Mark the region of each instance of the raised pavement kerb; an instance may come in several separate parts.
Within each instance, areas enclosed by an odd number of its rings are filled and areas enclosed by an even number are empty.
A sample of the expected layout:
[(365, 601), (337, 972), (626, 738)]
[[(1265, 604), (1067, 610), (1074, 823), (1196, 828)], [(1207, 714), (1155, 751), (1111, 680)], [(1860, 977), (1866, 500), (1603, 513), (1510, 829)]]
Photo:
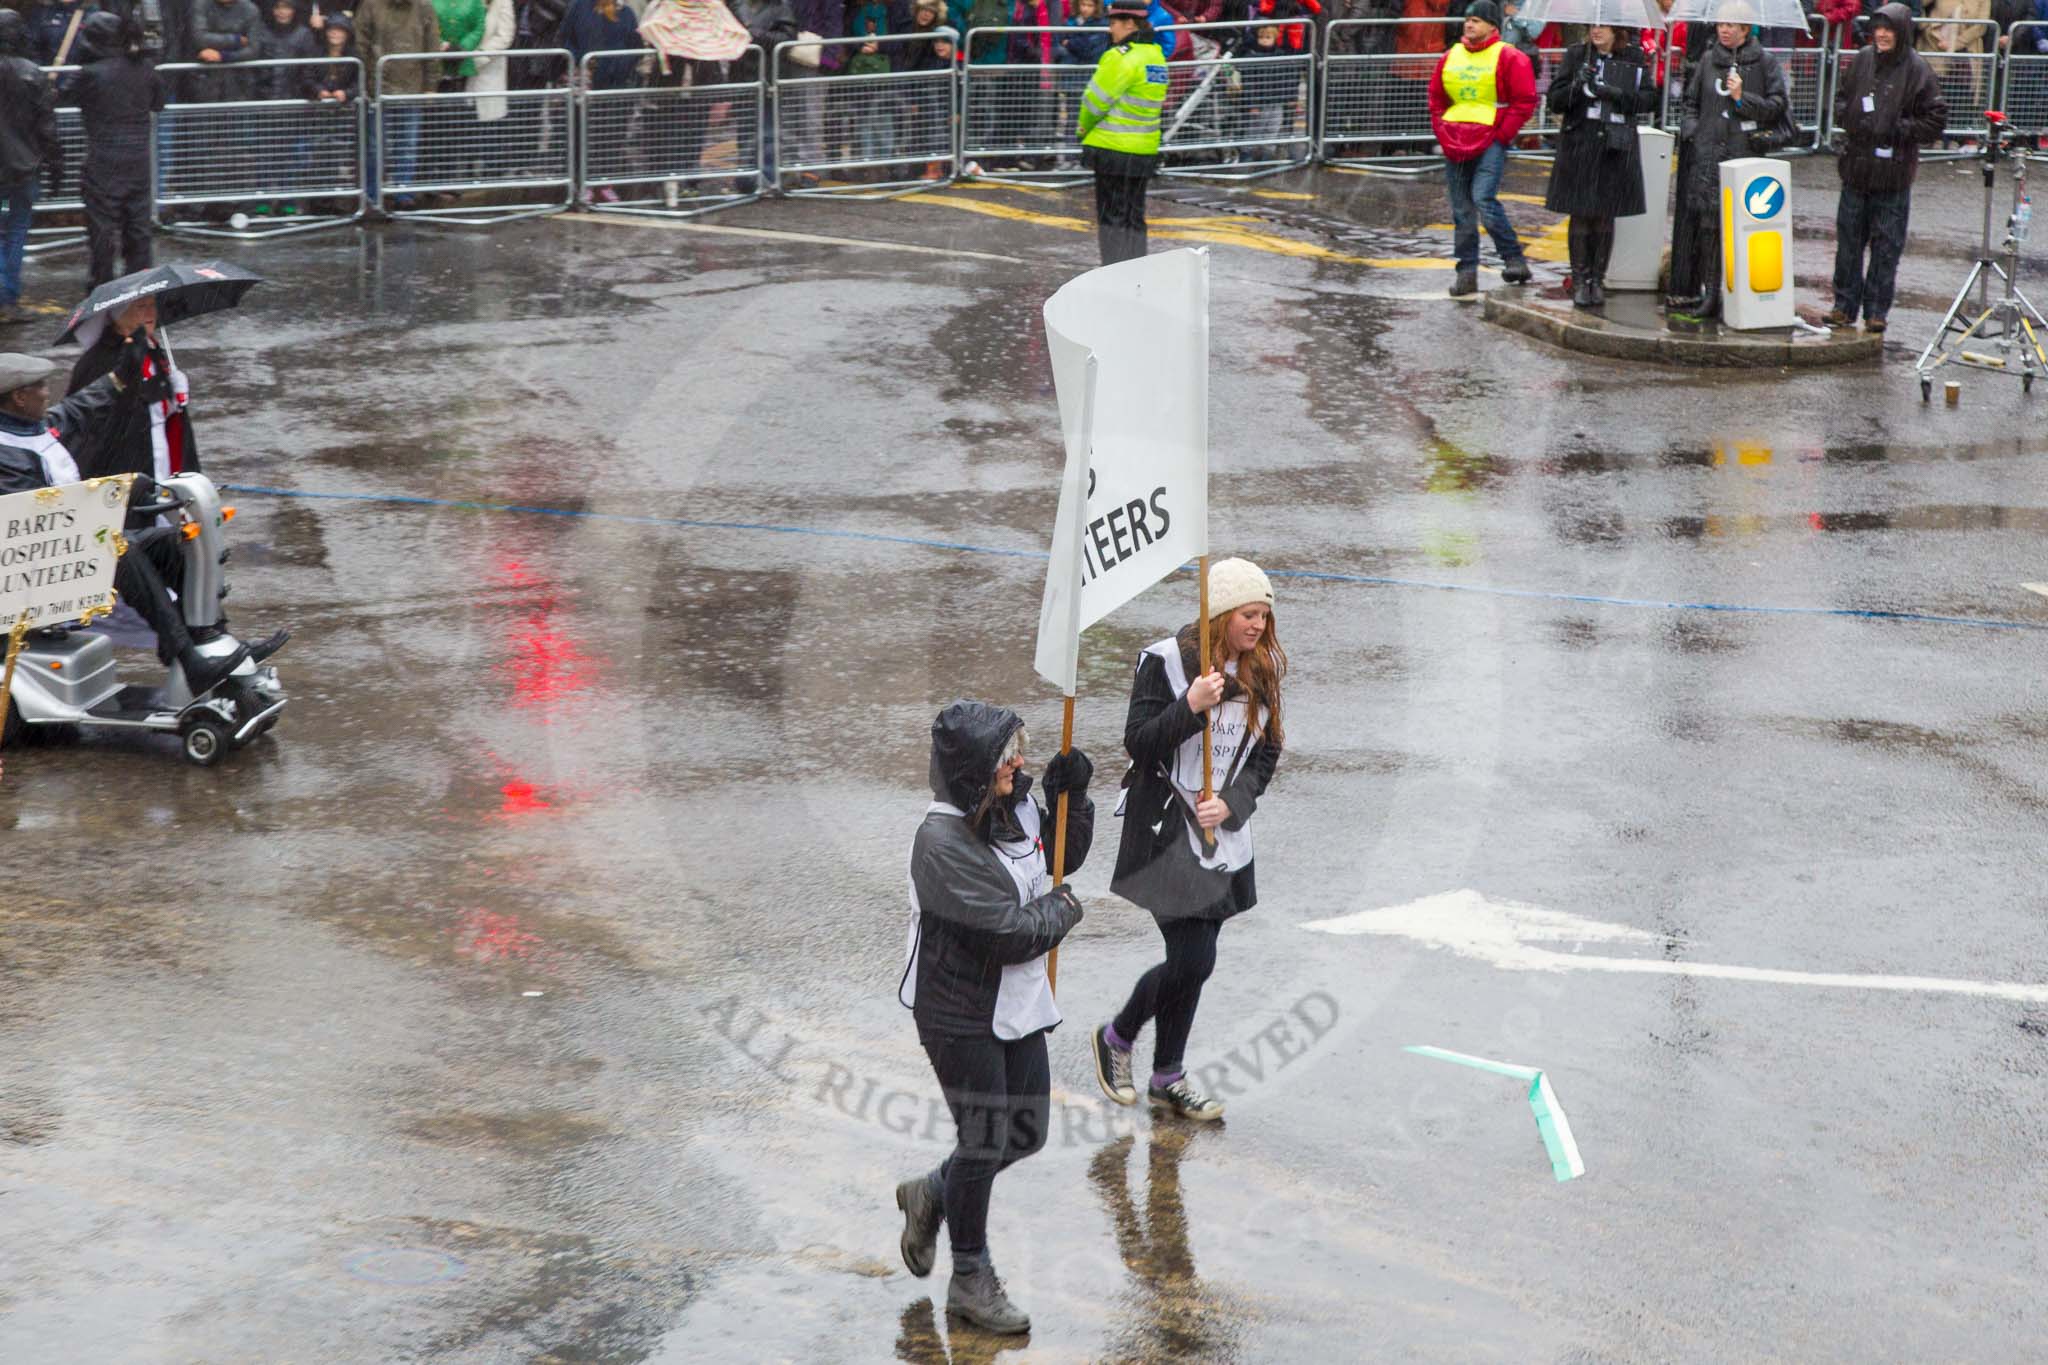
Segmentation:
[(1613, 295), (1604, 313), (1573, 308), (1568, 300), (1552, 300), (1528, 289), (1500, 289), (1484, 295), (1484, 316), (1490, 322), (1569, 350), (1603, 358), (1702, 368), (1804, 368), (1875, 362), (1882, 356), (1884, 336), (1841, 328), (1824, 337), (1793, 330), (1735, 332), (1707, 322), (1686, 331), (1673, 328), (1656, 311), (1650, 295)]

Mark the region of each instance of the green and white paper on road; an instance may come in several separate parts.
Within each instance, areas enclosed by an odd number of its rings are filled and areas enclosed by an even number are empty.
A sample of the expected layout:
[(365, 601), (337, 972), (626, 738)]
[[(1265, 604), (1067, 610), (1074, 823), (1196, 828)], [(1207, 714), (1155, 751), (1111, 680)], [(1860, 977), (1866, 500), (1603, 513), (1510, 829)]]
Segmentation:
[(1556, 1180), (1564, 1182), (1584, 1174), (1585, 1168), (1568, 1121), (1544, 1072), (1537, 1068), (1491, 1060), (1432, 1046), (1414, 1045), (1403, 1049), (1408, 1052), (1527, 1082), (1529, 1086), (1527, 1095), (1539, 1132), (1551, 1161)]
[(1208, 258), (1205, 250), (1181, 249), (1091, 270), (1064, 285), (1043, 307), (1066, 452), (1034, 661), (1036, 671), (1070, 697), (1076, 690), (1080, 633), (1141, 592), (1207, 553)]

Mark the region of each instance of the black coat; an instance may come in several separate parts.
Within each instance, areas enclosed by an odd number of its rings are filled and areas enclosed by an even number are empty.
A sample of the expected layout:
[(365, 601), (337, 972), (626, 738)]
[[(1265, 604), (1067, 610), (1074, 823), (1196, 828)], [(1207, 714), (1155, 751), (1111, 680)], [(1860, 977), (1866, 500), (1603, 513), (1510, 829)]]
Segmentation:
[[(1926, 61), (1912, 49), (1913, 20), (1902, 4), (1889, 4), (1881, 11), (1902, 34), (1892, 53), (1879, 55), (1873, 45), (1859, 49), (1840, 77), (1834, 105), (1834, 126), (1846, 135), (1837, 167), (1843, 186), (1866, 193), (1887, 193), (1910, 187), (1916, 176), (1920, 146), (1938, 139), (1947, 123), (1948, 110), (1938, 80)], [(1865, 112), (1866, 96), (1873, 107)]]
[[(1235, 871), (1220, 898), (1211, 899), (1208, 880), (1174, 884), (1168, 871), (1181, 865), (1178, 860), (1159, 863), (1176, 839), (1185, 842), (1191, 818), (1168, 773), (1180, 744), (1203, 730), (1203, 718), (1189, 709), (1183, 694), (1172, 690), (1162, 661), (1148, 652), (1140, 655), (1128, 708), (1124, 743), (1132, 762), (1112, 891), (1152, 912), (1158, 920), (1192, 918), (1224, 920), (1256, 905), (1254, 864)], [(1250, 820), (1278, 765), (1279, 748), (1263, 740), (1252, 740), (1235, 779), (1217, 793), (1233, 812), (1223, 827), (1236, 831)], [(1192, 625), (1179, 633), (1184, 674), (1192, 679), (1198, 672), (1196, 631)], [(1234, 678), (1226, 684), (1225, 699), (1243, 695)]]
[[(1014, 712), (974, 701), (950, 704), (933, 725), (930, 777), (934, 798), (966, 812), (965, 816), (928, 812), (914, 839), (909, 870), (918, 910), (914, 1015), (921, 1038), (990, 1037), (1004, 966), (1030, 962), (1052, 950), (1079, 921), (1083, 913), (1070, 888), (1062, 886), (1021, 905), (1017, 885), (990, 841), (989, 827), (1005, 813), (983, 809), (1001, 752), (1010, 735), (1023, 725)], [(1066, 870), (1071, 873), (1083, 864), (1092, 842), (1095, 808), (1083, 792), (1068, 799)], [(1056, 831), (1041, 807), (1038, 812), (1048, 860)], [(1020, 773), (1011, 803), (1031, 803), (1028, 778)]]
[(152, 63), (123, 55), (96, 60), (80, 73), (74, 89), (85, 131), (86, 151), (83, 179), (111, 195), (148, 185), (151, 148), (151, 115), (165, 107), (166, 95), (163, 83)]
[[(0, 186), (11, 187), (34, 177), (46, 163), (54, 161), (58, 173), (62, 173), (63, 149), (56, 126), (54, 97), (50, 82), (36, 65), (24, 57), (11, 54), (0, 58)], [(57, 174), (44, 172), (52, 180)]]
[[(1636, 123), (1637, 116), (1655, 109), (1659, 94), (1639, 48), (1620, 44), (1605, 59), (1587, 42), (1568, 48), (1549, 86), (1545, 103), (1561, 122), (1545, 205), (1553, 212), (1599, 218), (1627, 217), (1644, 213), (1646, 203)], [(1611, 123), (1613, 115), (1625, 119), (1624, 124)]]
[[(1790, 92), (1782, 67), (1751, 36), (1734, 53), (1716, 41), (1692, 69), (1683, 94), (1680, 136), (1691, 152), (1682, 192), (1702, 210), (1718, 214), (1720, 162), (1764, 153), (1768, 139), (1789, 110)], [(1729, 100), (1724, 90), (1732, 69), (1741, 71), (1744, 93), (1739, 103)]]
[[(278, 27), (266, 12), (253, 38), (250, 61), (313, 60), (321, 55), (319, 41), (310, 29), (297, 22)], [(247, 73), (249, 98), (269, 100), (289, 100), (318, 98), (313, 82), (316, 67), (265, 68)]]
[[(133, 473), (155, 476), (150, 404), (167, 399), (172, 392), (167, 354), (159, 347), (149, 351), (151, 375), (131, 384), (119, 395), (95, 439), (83, 448), (71, 448), (84, 478)], [(103, 328), (94, 345), (84, 350), (75, 363), (68, 385), (70, 391), (80, 391), (101, 377), (114, 372), (123, 358), (124, 340), (110, 326)], [(172, 419), (182, 424), (182, 470), (196, 473), (201, 467), (190, 420), (182, 413)]]

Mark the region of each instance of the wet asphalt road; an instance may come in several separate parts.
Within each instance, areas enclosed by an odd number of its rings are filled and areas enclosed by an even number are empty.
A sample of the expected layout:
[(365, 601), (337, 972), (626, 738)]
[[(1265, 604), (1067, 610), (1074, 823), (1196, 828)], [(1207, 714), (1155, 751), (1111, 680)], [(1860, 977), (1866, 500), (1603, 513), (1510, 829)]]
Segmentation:
[[(1036, 1331), (1021, 1345), (945, 1327), (942, 1276), (917, 1282), (899, 1264), (891, 1186), (946, 1150), (935, 1086), (893, 991), (902, 962), (905, 845), (921, 812), (929, 714), (960, 693), (1017, 704), (1049, 753), (1058, 705), (1028, 666), (1059, 452), (1037, 308), (1092, 256), (1080, 196), (949, 191), (1026, 217), (929, 202), (752, 205), (715, 224), (913, 245), (918, 251), (558, 219), (478, 235), (394, 227), (236, 251), (273, 278), (241, 314), (181, 329), (210, 470), (224, 481), (322, 496), (240, 493), (231, 609), (248, 632), (290, 624), (289, 709), (273, 736), (212, 772), (186, 767), (166, 742), (39, 745), (8, 754), (0, 815), (0, 1358), (10, 1362), (991, 1360), (1874, 1360), (2030, 1358), (2043, 1337), (2048, 1008), (1944, 996), (1645, 976), (1507, 971), (1392, 939), (1322, 937), (1302, 922), (1465, 887), (1669, 936), (1691, 961), (2048, 983), (2039, 851), (2048, 828), (2047, 603), (2018, 584), (2048, 578), (2048, 396), (1970, 375), (1962, 408), (1924, 408), (1900, 354), (1876, 371), (1701, 376), (1567, 358), (1437, 298), (1442, 272), (1346, 264), (1431, 240), (1436, 188), (1331, 173), (1265, 184), (1305, 200), (1191, 191), (1158, 216), (1260, 216), (1214, 252), (1213, 546), (1297, 574), (1279, 581), (1291, 748), (1259, 818), (1261, 907), (1227, 927), (1190, 1052), (1229, 1093), (1227, 1124), (1196, 1132), (1099, 1103), (1084, 1038), (1156, 952), (1150, 919), (1107, 896), (1108, 848), (1077, 877), (1090, 911), (1062, 958), (1054, 1140), (997, 1183), (992, 1249)], [(1130, 658), (1193, 613), (1191, 577), (1126, 607), (1086, 640), (1079, 740), (1112, 775)], [(1893, 335), (1916, 342), (1968, 264), (1976, 182), (1941, 167), (1926, 175)], [(1419, 1042), (1545, 1067), (1573, 1121), (1589, 1174), (1558, 1185), (1512, 1084), (1403, 1054)], [(1800, 201), (1804, 275), (1824, 276), (1830, 194)], [(1985, 618), (2028, 630), (1868, 618), (1859, 609)], [(1821, 608), (1804, 614), (1673, 609), (1669, 603)]]

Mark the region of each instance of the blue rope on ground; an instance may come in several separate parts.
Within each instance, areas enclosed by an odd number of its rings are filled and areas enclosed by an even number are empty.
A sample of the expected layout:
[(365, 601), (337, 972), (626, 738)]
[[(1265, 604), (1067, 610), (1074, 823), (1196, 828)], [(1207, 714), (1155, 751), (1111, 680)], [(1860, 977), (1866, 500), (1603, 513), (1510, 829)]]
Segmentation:
[[(328, 492), (224, 483), (223, 491), (277, 497), (413, 506), (485, 512), (526, 514), (689, 529), (742, 531), (899, 545), (996, 557), (1043, 560), (1049, 557), (1044, 551), (1007, 549), (926, 538), (828, 528), (599, 512), (532, 505), (500, 504), (399, 494)], [(2048, 631), (2048, 623), (1964, 617), (1891, 610), (1669, 601), (1320, 571), (1276, 569), (1267, 571), (1276, 578), (1472, 593), (1505, 597), (1666, 610), (1832, 617), (1963, 626), (1983, 629)], [(1193, 573), (1194, 565), (1183, 565), (1181, 571)]]

